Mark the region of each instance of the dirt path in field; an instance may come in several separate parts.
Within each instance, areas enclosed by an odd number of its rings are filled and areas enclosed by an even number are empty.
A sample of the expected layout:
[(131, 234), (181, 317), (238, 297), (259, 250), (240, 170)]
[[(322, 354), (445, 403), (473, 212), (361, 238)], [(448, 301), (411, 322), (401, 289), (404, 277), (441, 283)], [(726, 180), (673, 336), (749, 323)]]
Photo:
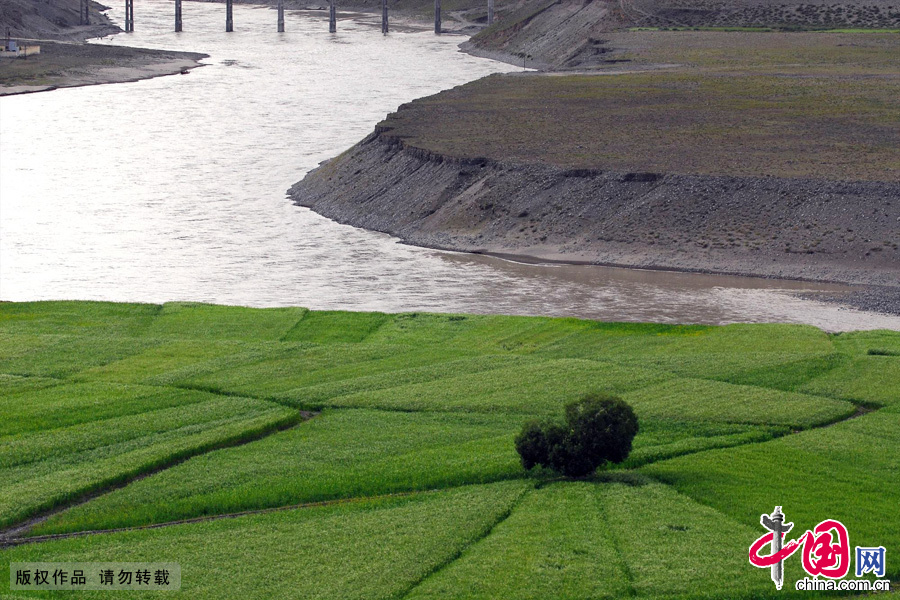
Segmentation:
[[(213, 515), (147, 525), (99, 530), (90, 530), (66, 533), (26, 537), (0, 537), (0, 548), (85, 536), (164, 528), (178, 525), (236, 518), (246, 516), (271, 513), (297, 509), (356, 503), (375, 500), (406, 497), (411, 495), (435, 493), (444, 490), (440, 489), (401, 492), (372, 496), (356, 497), (306, 503), (284, 506)], [(42, 520), (51, 515), (47, 515)]]
[[(220, 449), (237, 447), (254, 442), (274, 434), (291, 429), (317, 416), (319, 412), (299, 411), (299, 419), (286, 422), (276, 427), (257, 432), (252, 435), (221, 443), (178, 458), (116, 483), (81, 495), (72, 501), (43, 512), (21, 523), (13, 525), (0, 531), (0, 548), (28, 542), (106, 532), (79, 532), (68, 534), (23, 538), (22, 534), (51, 517), (64, 511), (89, 502), (101, 496), (176, 466), (198, 456)], [(118, 531), (132, 528), (109, 530)], [(177, 523), (167, 523), (162, 525), (176, 524)]]

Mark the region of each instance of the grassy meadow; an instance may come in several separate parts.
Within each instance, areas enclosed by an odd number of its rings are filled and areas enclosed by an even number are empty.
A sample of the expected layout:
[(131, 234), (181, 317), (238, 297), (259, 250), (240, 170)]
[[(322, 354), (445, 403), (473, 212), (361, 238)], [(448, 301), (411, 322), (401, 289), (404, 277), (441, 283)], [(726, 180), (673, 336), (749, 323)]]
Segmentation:
[[(791, 591), (801, 572), (799, 555), (787, 560), (785, 590), (777, 593), (767, 571), (747, 562), (747, 547), (763, 533), (758, 516), (781, 504), (797, 535), (830, 517), (847, 524), (852, 545), (886, 546), (888, 578), (900, 579), (900, 564), (893, 558), (900, 547), (900, 332), (825, 333), (813, 327), (785, 325), (679, 326), (505, 316), (357, 313), (295, 309), (256, 309), (181, 303), (154, 305), (87, 302), (0, 303), (0, 527), (9, 537), (49, 537), (0, 546), (3, 561), (175, 561), (182, 565), (182, 590), (172, 598), (760, 598), (817, 595)], [(547, 471), (523, 471), (512, 441), (526, 419), (560, 416), (564, 404), (589, 391), (614, 392), (633, 406), (641, 426), (630, 458), (581, 481), (564, 480)], [(9, 592), (9, 569), (0, 565), (0, 598), (67, 597), (75, 592)], [(129, 592), (76, 592), (81, 597), (115, 597)]]

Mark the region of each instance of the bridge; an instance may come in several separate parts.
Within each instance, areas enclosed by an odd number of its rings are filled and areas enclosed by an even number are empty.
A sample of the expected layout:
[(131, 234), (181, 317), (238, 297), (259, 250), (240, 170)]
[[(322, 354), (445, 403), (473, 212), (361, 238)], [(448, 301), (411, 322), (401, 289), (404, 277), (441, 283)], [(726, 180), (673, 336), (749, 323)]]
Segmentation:
[[(133, 32), (135, 19), (134, 14), (134, 0), (125, 0), (125, 32)], [(183, 29), (182, 16), (182, 0), (174, 0), (174, 31), (180, 33)], [(225, 32), (233, 32), (233, 0), (226, 0), (225, 21)], [(285, 32), (284, 9), (284, 0), (277, 0), (277, 33)], [(434, 0), (434, 34), (441, 34), (441, 0)], [(335, 0), (329, 0), (329, 33), (335, 33), (337, 29), (336, 22), (336, 9)], [(89, 5), (90, 0), (80, 0), (81, 25), (90, 25)], [(387, 34), (389, 30), (387, 0), (382, 0), (382, 33)], [(488, 0), (488, 7), (487, 24), (492, 25), (494, 18), (494, 0)]]

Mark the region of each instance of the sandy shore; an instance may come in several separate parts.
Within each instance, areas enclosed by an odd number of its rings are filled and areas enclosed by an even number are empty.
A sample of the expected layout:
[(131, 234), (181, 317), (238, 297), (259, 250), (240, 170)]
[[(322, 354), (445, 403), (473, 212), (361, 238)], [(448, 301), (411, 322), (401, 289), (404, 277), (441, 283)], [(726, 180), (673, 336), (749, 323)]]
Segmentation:
[(41, 54), (24, 59), (7, 59), (0, 63), (0, 96), (39, 92), (60, 88), (137, 81), (161, 76), (185, 73), (199, 66), (205, 54), (113, 46), (41, 41)]

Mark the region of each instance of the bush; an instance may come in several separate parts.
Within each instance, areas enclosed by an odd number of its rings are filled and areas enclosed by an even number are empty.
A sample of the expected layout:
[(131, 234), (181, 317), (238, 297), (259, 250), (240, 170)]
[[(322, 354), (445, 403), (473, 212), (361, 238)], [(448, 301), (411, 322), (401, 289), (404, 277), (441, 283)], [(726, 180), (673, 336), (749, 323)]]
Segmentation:
[(540, 465), (571, 477), (581, 477), (591, 474), (599, 467), (607, 463), (619, 463), (626, 459), (631, 450), (633, 439), (639, 430), (637, 418), (631, 407), (620, 398), (594, 393), (565, 406), (565, 425), (549, 422), (530, 421), (525, 423), (522, 430), (514, 440), (525, 470)]

